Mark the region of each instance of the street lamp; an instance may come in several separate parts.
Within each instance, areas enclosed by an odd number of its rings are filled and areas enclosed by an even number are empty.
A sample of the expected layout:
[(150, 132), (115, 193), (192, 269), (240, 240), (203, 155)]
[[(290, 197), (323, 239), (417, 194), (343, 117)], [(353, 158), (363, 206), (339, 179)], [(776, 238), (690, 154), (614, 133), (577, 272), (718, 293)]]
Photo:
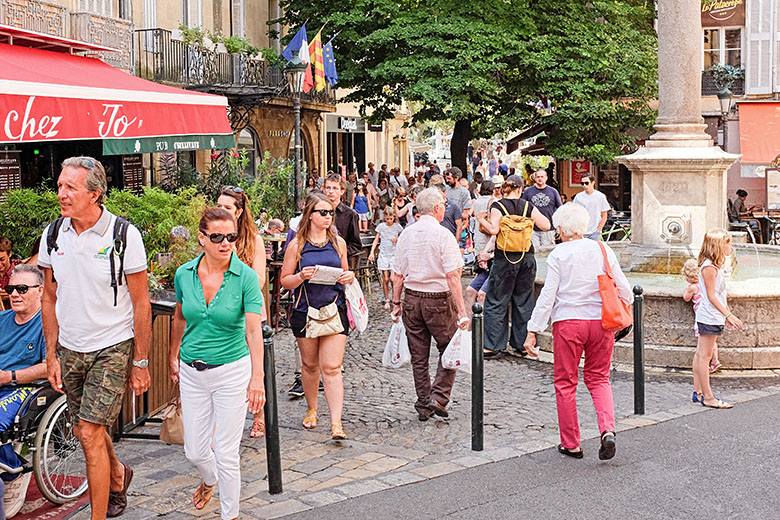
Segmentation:
[(727, 128), (728, 120), (728, 116), (731, 108), (732, 100), (732, 92), (727, 88), (725, 88), (717, 94), (720, 104), (722, 120), (723, 136), (723, 144), (722, 149), (727, 152), (727, 138), (728, 132)]
[(307, 65), (301, 61), (298, 56), (294, 56), (292, 60), (286, 65), (284, 70), (293, 96), (293, 105), (295, 122), (294, 125), (294, 170), (295, 174), (294, 187), (294, 193), (295, 215), (300, 211), (301, 164), (302, 160), (300, 131), (301, 121), (301, 98)]

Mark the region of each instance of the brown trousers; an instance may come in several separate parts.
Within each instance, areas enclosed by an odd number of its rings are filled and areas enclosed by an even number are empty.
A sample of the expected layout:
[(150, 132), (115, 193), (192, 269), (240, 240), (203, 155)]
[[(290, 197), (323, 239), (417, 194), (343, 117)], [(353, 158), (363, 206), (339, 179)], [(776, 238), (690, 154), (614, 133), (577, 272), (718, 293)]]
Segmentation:
[[(457, 315), (454, 303), (449, 292), (439, 293), (424, 293), (406, 289), (402, 317), (406, 331), (411, 357), (415, 386), (418, 399), (415, 405), (416, 411), (424, 413), (428, 411), (427, 404), (434, 398), (442, 407), (448, 404), (455, 377), (455, 370), (444, 369), (441, 363), (441, 357), (457, 329), (456, 319)], [(432, 386), (429, 375), (429, 360), (432, 336), (436, 341), (439, 355), (437, 372)]]

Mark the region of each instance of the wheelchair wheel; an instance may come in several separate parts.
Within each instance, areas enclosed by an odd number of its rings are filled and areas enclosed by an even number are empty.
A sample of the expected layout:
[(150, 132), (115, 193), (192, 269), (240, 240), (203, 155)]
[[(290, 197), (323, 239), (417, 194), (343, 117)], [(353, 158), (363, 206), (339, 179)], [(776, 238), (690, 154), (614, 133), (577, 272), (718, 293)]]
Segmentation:
[(33, 470), (37, 485), (43, 497), (54, 504), (63, 504), (76, 499), (87, 490), (86, 465), (80, 444), (73, 431), (73, 427), (67, 407), (66, 397), (62, 395), (46, 410), (39, 424), (34, 442)]

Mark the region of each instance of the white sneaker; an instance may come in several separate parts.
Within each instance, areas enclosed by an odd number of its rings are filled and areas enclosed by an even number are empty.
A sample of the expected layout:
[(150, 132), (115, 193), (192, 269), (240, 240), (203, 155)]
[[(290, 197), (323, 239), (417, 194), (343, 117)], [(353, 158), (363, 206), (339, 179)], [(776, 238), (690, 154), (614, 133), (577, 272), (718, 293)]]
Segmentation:
[(23, 474), (12, 481), (5, 484), (5, 491), (3, 499), (5, 508), (6, 518), (12, 518), (20, 511), (24, 504), (28, 486), (33, 475), (31, 471)]

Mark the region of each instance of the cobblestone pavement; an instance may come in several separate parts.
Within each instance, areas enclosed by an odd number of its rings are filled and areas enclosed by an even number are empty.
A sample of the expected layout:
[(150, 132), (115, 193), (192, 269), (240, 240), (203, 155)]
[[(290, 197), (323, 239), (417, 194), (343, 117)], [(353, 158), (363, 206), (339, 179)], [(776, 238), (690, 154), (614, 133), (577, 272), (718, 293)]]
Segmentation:
[[(330, 441), (325, 396), (320, 394), (320, 425), (315, 431), (305, 431), (300, 424), (307, 408), (303, 399), (290, 400), (286, 392), (293, 379), (293, 339), (288, 330), (275, 335), (275, 344), (284, 493), (272, 496), (267, 492), (265, 439), (248, 439), (249, 417), (242, 445), (242, 517), (276, 518), (380, 490), (436, 477), (470, 467), (546, 449), (559, 443), (551, 364), (506, 356), (485, 362), (485, 450), (480, 452), (470, 451), (471, 376), (458, 374), (452, 394), (450, 418), (419, 422), (412, 404), (416, 400), (410, 367), (393, 370), (381, 367), (381, 357), (391, 321), (379, 302), (381, 292), (375, 284), (370, 300), (371, 323), (364, 335), (351, 337), (344, 360), (345, 409), (342, 423), (350, 440), (341, 442)], [(136, 520), (161, 516), (172, 519), (219, 518), (217, 493), (206, 509), (197, 513), (191, 505), (191, 495), (199, 481), (197, 473), (184, 457), (183, 448), (156, 441), (124, 440), (116, 445), (120, 459), (134, 467), (135, 475), (124, 520)], [(654, 424), (680, 416), (708, 411), (690, 401), (692, 381), (689, 373), (652, 373), (647, 376), (646, 415), (633, 415), (633, 375), (617, 369), (613, 374), (613, 388), (618, 431)], [(713, 386), (720, 397), (737, 403), (780, 392), (778, 373), (769, 371), (747, 377), (715, 376)], [(582, 438), (598, 437), (595, 412), (583, 383), (578, 392)], [(76, 520), (88, 519), (87, 508), (72, 517)]]

